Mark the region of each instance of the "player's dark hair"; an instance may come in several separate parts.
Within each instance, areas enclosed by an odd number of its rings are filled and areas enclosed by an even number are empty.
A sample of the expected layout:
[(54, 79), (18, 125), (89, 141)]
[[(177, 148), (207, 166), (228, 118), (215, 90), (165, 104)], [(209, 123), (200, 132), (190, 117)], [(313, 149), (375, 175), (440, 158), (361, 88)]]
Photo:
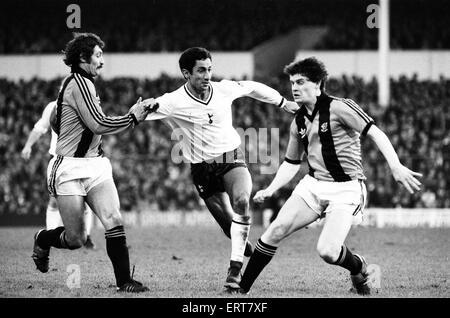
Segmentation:
[(90, 33), (74, 33), (74, 38), (66, 44), (65, 50), (62, 52), (65, 54), (64, 63), (69, 66), (73, 66), (77, 65), (81, 62), (80, 57), (84, 58), (89, 63), (94, 50), (96, 45), (103, 49), (106, 44), (96, 34)]
[(328, 77), (328, 73), (324, 64), (320, 61), (314, 57), (310, 57), (305, 59), (293, 62), (288, 65), (284, 67), (284, 73), (288, 75), (300, 74), (306, 77), (311, 81), (315, 83), (320, 83), (320, 90), (323, 91), (325, 90), (325, 84)]
[(181, 55), (179, 59), (179, 65), (181, 72), (184, 68), (185, 69), (192, 73), (192, 72), (197, 60), (205, 60), (209, 58), (211, 61), (212, 59), (210, 52), (206, 49), (201, 47), (193, 47), (184, 51)]

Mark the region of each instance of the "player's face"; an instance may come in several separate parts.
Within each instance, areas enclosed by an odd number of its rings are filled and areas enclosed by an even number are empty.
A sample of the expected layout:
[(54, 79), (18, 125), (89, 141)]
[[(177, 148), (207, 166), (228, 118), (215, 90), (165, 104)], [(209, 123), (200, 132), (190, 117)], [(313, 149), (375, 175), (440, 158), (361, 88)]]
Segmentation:
[(87, 65), (88, 69), (88, 73), (92, 75), (94, 77), (100, 74), (100, 72), (104, 64), (103, 53), (102, 49), (97, 45), (94, 48), (94, 49), (93, 53), (90, 59), (90, 63)]
[(310, 105), (315, 104), (317, 96), (320, 95), (320, 88), (318, 83), (315, 83), (309, 80), (307, 77), (300, 74), (295, 74), (290, 76), (291, 87), (294, 100), (299, 104), (305, 104)]
[(209, 83), (211, 79), (212, 75), (212, 63), (210, 58), (203, 60), (197, 60), (193, 68), (192, 73), (187, 73), (187, 79), (191, 87), (198, 93), (202, 93), (206, 92), (209, 88)]

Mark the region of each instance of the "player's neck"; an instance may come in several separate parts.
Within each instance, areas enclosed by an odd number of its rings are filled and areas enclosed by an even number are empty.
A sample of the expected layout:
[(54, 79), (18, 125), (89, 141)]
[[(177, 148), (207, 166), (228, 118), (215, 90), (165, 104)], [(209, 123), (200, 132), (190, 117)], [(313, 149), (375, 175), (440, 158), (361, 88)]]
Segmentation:
[(199, 90), (195, 89), (188, 81), (187, 86), (187, 88), (192, 95), (197, 98), (201, 100), (205, 101), (208, 99), (210, 92), (210, 87), (209, 87), (205, 90)]
[(315, 110), (314, 109), (317, 102), (317, 99), (312, 102), (310, 103), (304, 103), (304, 105), (310, 114), (311, 113)]

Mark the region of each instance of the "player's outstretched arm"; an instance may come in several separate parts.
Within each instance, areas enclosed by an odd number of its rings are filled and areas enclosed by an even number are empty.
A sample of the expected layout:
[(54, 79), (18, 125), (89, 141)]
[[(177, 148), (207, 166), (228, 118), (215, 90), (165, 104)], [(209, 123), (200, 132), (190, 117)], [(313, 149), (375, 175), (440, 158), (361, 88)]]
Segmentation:
[(247, 96), (264, 102), (276, 105), (287, 112), (292, 114), (296, 112), (300, 108), (296, 103), (291, 101), (287, 101), (284, 97), (281, 96), (279, 92), (268, 86), (264, 84), (258, 82), (252, 81), (240, 81), (239, 84), (249, 88), (251, 91)]
[(139, 123), (140, 122), (144, 120), (148, 114), (149, 113), (156, 111), (159, 105), (158, 104), (155, 100), (154, 98), (145, 99), (143, 102), (141, 96), (137, 101), (130, 109), (128, 113), (129, 114), (133, 114), (133, 115)]
[(374, 125), (372, 125), (366, 135), (371, 138), (375, 143), (387, 161), (389, 165), (395, 180), (403, 185), (410, 193), (414, 193), (414, 191), (419, 191), (421, 183), (416, 177), (422, 177), (422, 174), (411, 170), (401, 164), (397, 154), (388, 138), (384, 132)]
[(273, 193), (285, 185), (297, 174), (300, 169), (301, 159), (304, 153), (304, 149), (301, 145), (301, 140), (298, 133), (298, 127), (295, 120), (293, 120), (290, 127), (290, 134), (287, 147), (285, 156), (285, 160), (280, 166), (272, 182), (266, 189), (258, 191), (253, 198), (254, 202), (258, 203), (262, 202), (273, 195)]
[(261, 203), (265, 200), (273, 195), (273, 193), (285, 185), (290, 182), (300, 169), (300, 164), (292, 164), (284, 161), (280, 166), (274, 178), (269, 186), (265, 189), (258, 191), (253, 198), (254, 203)]
[(299, 108), (299, 106), (296, 102), (292, 101), (286, 101), (286, 102), (281, 108), (285, 111), (292, 114), (295, 114)]

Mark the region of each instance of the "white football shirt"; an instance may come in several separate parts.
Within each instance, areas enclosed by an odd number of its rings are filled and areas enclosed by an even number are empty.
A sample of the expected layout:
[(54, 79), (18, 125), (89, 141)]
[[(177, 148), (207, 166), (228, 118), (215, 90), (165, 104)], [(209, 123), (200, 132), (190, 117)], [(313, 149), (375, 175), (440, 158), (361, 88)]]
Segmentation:
[[(247, 96), (256, 89), (250, 85), (230, 80), (223, 80), (219, 82), (210, 82), (210, 93), (206, 101), (200, 100), (190, 93), (186, 84), (173, 91), (155, 99), (160, 105), (157, 111), (148, 115), (146, 120), (156, 120), (161, 119), (173, 129), (172, 140), (179, 140), (182, 155), (188, 162), (197, 163), (215, 158), (226, 152), (236, 149), (241, 143), (240, 137), (232, 124), (232, 102), (239, 97)], [(278, 103), (283, 99), (279, 93), (268, 87), (264, 91), (266, 102)]]

